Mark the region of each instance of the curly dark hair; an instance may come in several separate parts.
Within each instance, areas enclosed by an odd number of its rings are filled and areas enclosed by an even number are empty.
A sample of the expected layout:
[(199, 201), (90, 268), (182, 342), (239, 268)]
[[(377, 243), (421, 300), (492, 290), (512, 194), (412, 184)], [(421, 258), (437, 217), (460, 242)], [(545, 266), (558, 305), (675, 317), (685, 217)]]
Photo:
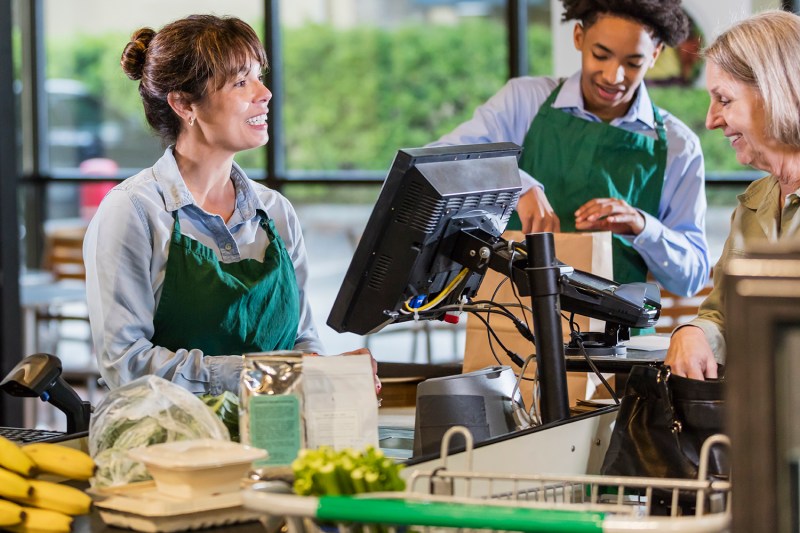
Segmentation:
[(688, 37), (690, 28), (689, 18), (681, 7), (681, 0), (562, 0), (565, 7), (563, 21), (578, 20), (587, 28), (594, 24), (600, 15), (608, 14), (635, 21), (650, 28), (654, 37), (670, 46), (675, 46), (683, 41)]

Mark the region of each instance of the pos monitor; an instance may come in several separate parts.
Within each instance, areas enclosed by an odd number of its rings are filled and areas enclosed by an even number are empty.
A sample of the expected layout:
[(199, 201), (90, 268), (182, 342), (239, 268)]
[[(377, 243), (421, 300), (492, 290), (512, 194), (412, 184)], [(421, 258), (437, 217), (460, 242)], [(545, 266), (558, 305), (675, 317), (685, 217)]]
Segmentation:
[[(531, 296), (525, 243), (513, 243), (513, 252), (501, 235), (519, 198), (520, 184), (517, 160), (522, 148), (512, 143), (490, 143), (486, 144), (400, 150), (397, 154), (349, 267), (328, 319), (328, 325), (338, 332), (350, 332), (363, 335), (376, 332), (388, 324), (420, 318), (439, 319), (446, 312), (436, 310), (474, 296), (487, 269), (491, 268), (509, 276), (522, 296)], [(617, 342), (609, 330), (617, 326), (643, 328), (654, 326), (660, 314), (660, 297), (657, 285), (645, 283), (621, 284), (574, 269), (556, 260), (554, 266), (561, 268), (558, 282), (561, 309), (606, 321), (611, 344)], [(424, 315), (413, 313), (414, 309), (425, 310)]]
[[(422, 304), (452, 287), (458, 288), (446, 294), (440, 304), (452, 304), (475, 294), (485, 272), (471, 272), (457, 280), (464, 266), (454, 259), (462, 231), (477, 231), (488, 239), (498, 239), (503, 232), (521, 192), (518, 162), (521, 148), (513, 143), (491, 143), (485, 144), (399, 150), (392, 165), (328, 318), (328, 325), (337, 331), (364, 334), (375, 332), (390, 323), (415, 319), (414, 314), (404, 308), (409, 300)], [(425, 318), (439, 318), (429, 314)]]

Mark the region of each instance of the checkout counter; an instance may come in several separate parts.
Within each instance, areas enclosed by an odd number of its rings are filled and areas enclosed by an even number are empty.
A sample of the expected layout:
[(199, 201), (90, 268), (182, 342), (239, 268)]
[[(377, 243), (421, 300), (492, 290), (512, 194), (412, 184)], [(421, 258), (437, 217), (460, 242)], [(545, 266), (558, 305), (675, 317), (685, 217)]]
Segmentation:
[[(552, 473), (581, 475), (598, 473), (609, 442), (617, 408), (612, 406), (576, 416), (570, 415), (566, 393), (566, 370), (586, 371), (584, 358), (577, 356), (565, 358), (561, 338), (560, 318), (542, 309), (558, 307), (559, 283), (566, 283), (570, 278), (562, 275), (561, 268), (554, 260), (551, 234), (540, 234), (528, 244), (542, 262), (536, 274), (530, 273), (530, 294), (534, 296), (534, 323), (540, 379), (542, 424), (522, 429), (501, 425), (479, 438), (471, 455), (471, 468), (477, 471), (514, 474)], [(19, 396), (47, 397), (68, 415), (68, 434), (84, 431), (88, 425), (89, 405), (67, 391), (60, 375), (60, 368), (49, 355), (37, 354), (26, 359), (28, 368), (6, 378), (1, 386), (7, 391)], [(656, 360), (660, 354), (650, 353), (628, 358), (609, 357), (596, 363), (603, 372), (620, 372), (634, 364)], [(443, 465), (441, 456), (415, 444), (418, 453), (407, 461), (409, 471), (418, 469), (430, 470)], [(118, 531), (103, 524), (96, 511), (90, 515), (75, 519), (73, 531)], [(447, 458), (449, 468), (466, 469), (465, 453), (456, 444)], [(217, 528), (227, 531), (264, 531), (260, 523)], [(572, 290), (573, 304), (580, 307), (588, 292), (579, 292), (574, 285), (566, 288)], [(420, 430), (420, 414), (418, 410), (416, 420), (415, 442), (422, 438), (427, 426)], [(427, 375), (425, 383), (435, 383), (438, 378)], [(408, 439), (394, 438), (394, 443), (403, 442), (407, 445)], [(596, 280), (583, 277), (577, 280), (586, 283)], [(446, 425), (455, 425), (459, 420), (450, 420)], [(589, 291), (593, 288), (580, 286), (581, 291)], [(460, 374), (459, 378), (470, 378), (469, 374)], [(417, 403), (419, 408), (420, 393), (418, 389)], [(595, 289), (590, 298), (597, 297)], [(638, 298), (650, 297), (639, 294)]]
[[(586, 473), (586, 465), (597, 470), (603, 458), (610, 433), (611, 426), (616, 414), (616, 409), (610, 408), (596, 415), (583, 415), (567, 423), (561, 423), (496, 438), (478, 444), (472, 453), (472, 467), (477, 471), (505, 472), (519, 474), (548, 472), (581, 475)], [(76, 517), (73, 523), (73, 531), (77, 533), (93, 533), (126, 531), (103, 523), (98, 513), (95, 509), (90, 515)], [(221, 531), (237, 533), (262, 533), (266, 530), (259, 521), (205, 529), (204, 531), (214, 532)], [(424, 458), (420, 461), (411, 461), (406, 471), (410, 472), (416, 469), (428, 470), (438, 465), (439, 458)], [(457, 470), (465, 468), (466, 460), (463, 453), (455, 453), (447, 458), (447, 467)], [(523, 459), (512, 464), (507, 460), (510, 456)], [(86, 488), (86, 484), (78, 485), (81, 489)]]
[[(599, 471), (616, 414), (616, 408), (610, 407), (595, 412), (525, 430), (496, 435), (476, 444), (471, 457), (472, 467), (477, 471), (519, 474), (548, 472), (579, 475)], [(38, 396), (46, 395), (56, 402), (67, 414), (70, 436), (48, 440), (60, 440), (62, 444), (83, 449), (87, 448), (86, 424), (88, 420), (88, 405), (79, 399), (60, 381), (58, 359), (44, 354), (37, 354), (22, 361), (25, 368), (16, 373), (12, 372), (3, 382), (2, 388), (17, 395)], [(414, 408), (388, 408), (380, 417), (381, 443), (387, 455), (398, 457), (398, 452), (409, 458), (413, 439)], [(436, 366), (432, 365), (382, 364), (378, 372), (389, 382), (397, 380), (414, 388), (422, 381), (433, 382), (455, 376), (461, 376), (459, 365)], [(95, 509), (90, 515), (74, 517), (73, 532), (124, 531), (104, 523)], [(440, 465), (438, 453), (415, 457), (407, 461), (406, 473), (419, 469), (428, 470)], [(207, 529), (210, 531), (255, 532), (266, 531), (259, 521)], [(464, 454), (455, 447), (448, 459), (448, 468), (461, 469), (466, 467)], [(82, 489), (89, 488), (85, 482), (71, 481), (67, 483)], [(507, 461), (516, 457), (518, 461)]]

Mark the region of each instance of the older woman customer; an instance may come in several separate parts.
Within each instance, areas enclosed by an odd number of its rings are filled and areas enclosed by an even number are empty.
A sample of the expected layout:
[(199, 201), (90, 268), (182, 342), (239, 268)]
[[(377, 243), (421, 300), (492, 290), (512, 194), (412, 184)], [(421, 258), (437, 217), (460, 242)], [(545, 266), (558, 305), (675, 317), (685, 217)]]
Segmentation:
[(800, 235), (800, 101), (800, 17), (784, 11), (768, 11), (742, 21), (718, 37), (705, 52), (707, 63), (707, 84), (711, 99), (705, 126), (710, 129), (720, 129), (729, 140), (739, 162), (769, 172), (768, 176), (754, 182), (738, 197), (739, 203), (732, 217), (732, 228), (715, 271), (713, 291), (700, 307), (698, 315), (693, 321), (674, 332), (665, 362), (671, 366), (673, 373), (697, 379), (717, 378), (717, 367), (725, 358), (725, 321), (723, 296), (720, 285), (723, 269), (730, 259), (741, 254), (746, 244), (758, 241), (774, 242)]

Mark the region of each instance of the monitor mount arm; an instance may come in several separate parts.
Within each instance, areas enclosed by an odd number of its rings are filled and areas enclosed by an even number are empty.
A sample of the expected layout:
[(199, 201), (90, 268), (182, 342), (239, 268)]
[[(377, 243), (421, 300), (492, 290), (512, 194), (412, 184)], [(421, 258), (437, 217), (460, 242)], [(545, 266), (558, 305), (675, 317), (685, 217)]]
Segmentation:
[[(624, 355), (626, 348), (618, 343), (630, 338), (629, 327), (646, 327), (652, 324), (660, 312), (653, 307), (652, 315), (641, 317), (633, 317), (603, 303), (611, 293), (623, 304), (649, 302), (660, 308), (658, 289), (645, 283), (619, 284), (578, 271), (560, 262), (555, 256), (553, 233), (535, 233), (526, 235), (525, 245), (495, 238), (479, 228), (461, 229), (456, 238), (452, 259), (470, 270), (483, 274), (490, 269), (509, 276), (521, 296), (531, 296), (537, 361), (540, 380), (542, 417), (546, 423), (569, 417), (565, 354), (578, 355), (585, 351), (592, 355)], [(575, 335), (567, 346), (563, 345), (561, 310), (607, 321), (603, 333), (584, 332)], [(592, 279), (613, 284), (614, 290), (594, 290), (589, 286), (573, 279), (576, 275), (591, 283)]]
[(564, 350), (560, 312), (561, 276), (563, 266), (555, 259), (553, 233), (534, 233), (526, 236), (527, 259), (523, 253), (516, 260), (513, 251), (514, 244), (501, 239), (493, 243), (488, 234), (479, 229), (461, 231), (454, 249), (454, 259), (465, 267), (478, 272), (485, 272), (488, 268), (504, 274), (509, 274), (509, 264), (512, 265), (511, 278), (521, 296), (530, 296), (532, 300), (534, 331), (536, 342), (536, 357), (541, 395), (540, 405), (543, 423), (549, 423), (569, 418), (569, 407)]

